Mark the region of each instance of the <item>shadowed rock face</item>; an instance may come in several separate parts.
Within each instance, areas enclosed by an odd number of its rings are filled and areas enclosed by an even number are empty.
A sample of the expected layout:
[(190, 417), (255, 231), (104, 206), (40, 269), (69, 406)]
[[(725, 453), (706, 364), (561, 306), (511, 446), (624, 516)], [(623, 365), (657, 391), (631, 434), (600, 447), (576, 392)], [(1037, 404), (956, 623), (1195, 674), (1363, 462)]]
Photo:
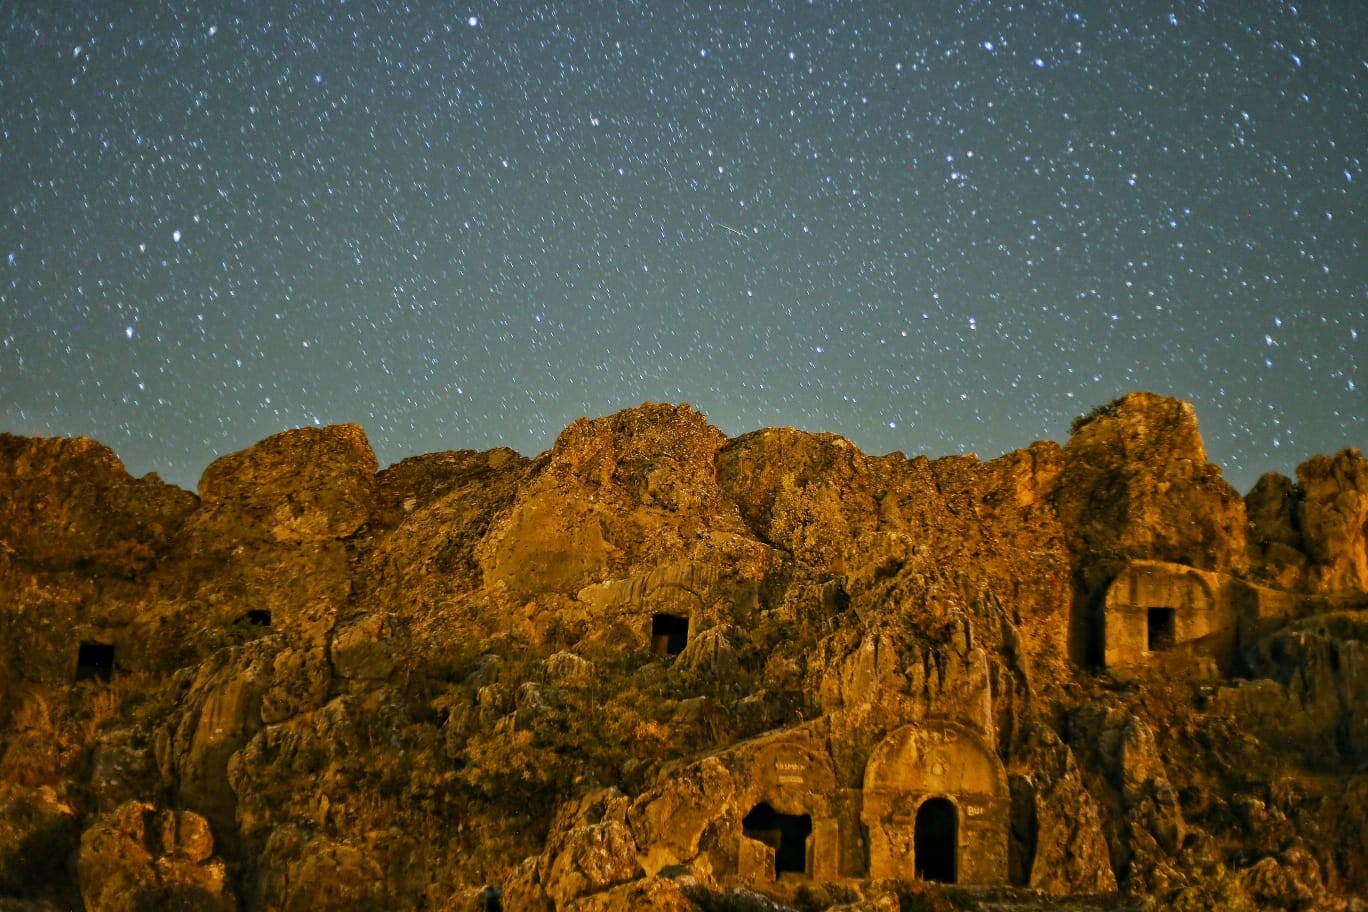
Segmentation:
[(381, 470), (356, 425), (288, 431), (211, 464), (195, 495), (127, 472), (98, 442), (0, 436), (0, 898), (0, 908), (580, 910), (770, 908), (890, 909), (922, 901), (969, 908), (988, 890), (1002, 908), (1046, 908), (1075, 894), (1112, 894), (1100, 906), (1154, 899), (1178, 907), (1343, 909), (1368, 890), (1368, 729), (1368, 464), (1356, 449), (1310, 459), (1292, 480), (1270, 474), (1243, 501), (1208, 463), (1191, 406), (1138, 392), (1081, 417), (1065, 446), (1042, 442), (998, 459), (870, 457), (838, 436), (771, 428), (729, 440), (689, 406), (648, 405), (569, 426), (548, 452), (530, 460), (508, 450), (432, 453)]
[(133, 480), (113, 452), (102, 444), (86, 438), (24, 438), (0, 434), (0, 528), (4, 529), (7, 557), (41, 570), (99, 572), (104, 575), (131, 575), (149, 567), (198, 504), (194, 495), (162, 482), (155, 474)]

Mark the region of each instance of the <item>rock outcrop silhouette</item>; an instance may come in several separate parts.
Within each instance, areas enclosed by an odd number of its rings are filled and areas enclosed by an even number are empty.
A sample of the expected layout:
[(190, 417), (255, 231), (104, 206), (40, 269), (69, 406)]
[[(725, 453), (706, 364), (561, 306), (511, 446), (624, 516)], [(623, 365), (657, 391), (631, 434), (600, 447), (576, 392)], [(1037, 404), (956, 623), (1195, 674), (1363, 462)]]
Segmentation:
[(0, 438), (0, 910), (341, 909), (570, 910), (1207, 908), (1364, 909), (1368, 871), (1368, 463), (1357, 449), (1309, 459), (1292, 479), (1269, 474), (1243, 499), (1208, 461), (1190, 404), (1137, 392), (1080, 417), (1067, 444), (1040, 442), (997, 459), (870, 456), (836, 435), (772, 428), (729, 439), (691, 407), (650, 404), (566, 428), (549, 451), (531, 459), (505, 449), (423, 455), (380, 470), (362, 428), (350, 425), (289, 431), (213, 462), (193, 495), (150, 476), (134, 480), (110, 450), (91, 439)]

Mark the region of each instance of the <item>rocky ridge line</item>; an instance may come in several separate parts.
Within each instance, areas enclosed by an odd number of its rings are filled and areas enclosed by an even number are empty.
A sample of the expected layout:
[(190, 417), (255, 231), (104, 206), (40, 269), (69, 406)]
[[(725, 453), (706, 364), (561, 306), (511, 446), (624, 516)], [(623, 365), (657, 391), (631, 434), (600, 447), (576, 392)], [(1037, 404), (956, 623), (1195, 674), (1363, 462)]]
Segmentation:
[(291, 430), (212, 463), (194, 494), (126, 472), (114, 453), (93, 440), (0, 438), (0, 909), (506, 909), (527, 910), (706, 909), (1080, 908), (1091, 902), (1184, 908), (1364, 909), (1368, 867), (1368, 462), (1355, 448), (1307, 460), (1293, 480), (1269, 474), (1243, 499), (1209, 466), (1190, 404), (1137, 392), (1081, 417), (1065, 446), (1045, 441), (997, 459), (870, 457), (839, 436), (770, 428), (729, 440), (689, 406), (650, 405), (570, 425), (546, 454), (458, 451), (413, 458), (381, 470), (357, 425)]

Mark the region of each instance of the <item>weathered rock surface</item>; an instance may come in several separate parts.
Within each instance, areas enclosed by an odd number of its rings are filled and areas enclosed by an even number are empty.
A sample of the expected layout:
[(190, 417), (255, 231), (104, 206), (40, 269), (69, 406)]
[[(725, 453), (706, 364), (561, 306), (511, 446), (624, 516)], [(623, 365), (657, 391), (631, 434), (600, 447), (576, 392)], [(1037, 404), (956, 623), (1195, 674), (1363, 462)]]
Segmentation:
[(75, 866), (82, 900), (89, 912), (119, 912), (130, 909), (166, 910), (189, 908), (229, 912), (238, 908), (235, 895), (228, 889), (226, 869), (223, 862), (213, 857), (214, 845), (207, 821), (191, 812), (159, 811), (146, 802), (130, 801), (96, 821), (82, 834)]
[(1246, 512), (1242, 499), (1221, 477), (1220, 469), (1208, 463), (1192, 405), (1140, 392), (1117, 401), (1076, 422), (1074, 433), (1062, 453), (1064, 465), (1054, 501), (1074, 553), (1086, 568), (1127, 559), (1163, 560), (1207, 570), (1240, 571), (1246, 566)]
[(1357, 449), (1309, 459), (1292, 480), (1269, 474), (1242, 500), (1209, 464), (1189, 405), (1140, 392), (1081, 417), (1066, 445), (1044, 442), (991, 461), (868, 456), (839, 436), (770, 428), (729, 440), (689, 406), (649, 405), (569, 426), (545, 455), (462, 451), (415, 457), (381, 471), (360, 427), (290, 430), (212, 463), (194, 494), (127, 474), (113, 453), (94, 441), (0, 437), (0, 909), (427, 909), (610, 912), (629, 909), (1202, 908), (1361, 909), (1368, 879), (1368, 464)]
[(160, 481), (155, 475), (134, 480), (111, 450), (90, 438), (24, 438), (0, 433), (0, 527), (5, 529), (6, 556), (34, 569), (97, 572), (114, 576), (132, 575), (147, 568), (161, 554), (186, 518), (197, 508), (196, 496)]
[(220, 457), (206, 469), (199, 483), (199, 495), (206, 512), (225, 514), (246, 525), (258, 526), (278, 542), (300, 542), (345, 538), (366, 523), (377, 506), (376, 460), (363, 430), (357, 425), (340, 425), (321, 428), (306, 428), (269, 438), (241, 452)]
[(1301, 498), (1299, 509), (1299, 526), (1306, 551), (1312, 562), (1313, 588), (1323, 591), (1362, 591), (1368, 588), (1368, 472), (1368, 462), (1357, 449), (1346, 449), (1332, 456), (1316, 456), (1299, 466), (1297, 472)]
[(1315, 456), (1297, 468), (1298, 483), (1274, 473), (1263, 476), (1246, 498), (1253, 550), (1264, 576), (1284, 588), (1328, 592), (1362, 592), (1368, 585), (1368, 497), (1363, 493), (1368, 480), (1368, 462), (1358, 449), (1349, 448), (1331, 456)]

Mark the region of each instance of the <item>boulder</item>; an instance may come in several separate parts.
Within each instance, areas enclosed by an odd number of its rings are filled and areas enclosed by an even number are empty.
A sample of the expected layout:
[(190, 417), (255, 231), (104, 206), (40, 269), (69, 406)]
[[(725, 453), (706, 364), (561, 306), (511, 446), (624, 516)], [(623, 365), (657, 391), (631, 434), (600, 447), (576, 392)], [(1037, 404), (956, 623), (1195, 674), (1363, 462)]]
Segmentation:
[(1038, 724), (1029, 731), (1019, 761), (1021, 771), (1011, 776), (1013, 819), (1012, 829), (1016, 852), (1016, 881), (1052, 895), (1113, 892), (1117, 886), (1103, 829), (1101, 812), (1086, 787), (1072, 751), (1048, 727)]
[(1147, 393), (1131, 393), (1078, 420), (1062, 453), (1062, 468), (1053, 500), (1076, 561), (1105, 575), (1109, 565), (1118, 560), (1139, 559), (1162, 560), (1206, 570), (1241, 572), (1247, 564), (1247, 521), (1243, 499), (1223, 479), (1219, 467), (1208, 463), (1193, 407), (1188, 403)]
[(1359, 450), (1350, 448), (1331, 456), (1317, 456), (1301, 464), (1296, 471), (1301, 494), (1298, 510), (1298, 524), (1306, 552), (1310, 559), (1314, 589), (1326, 592), (1368, 592), (1368, 462)]
[(82, 834), (76, 868), (83, 903), (89, 912), (122, 912), (129, 909), (166, 910), (189, 908), (230, 912), (239, 908), (236, 896), (228, 885), (227, 867), (213, 855), (213, 839), (205, 819), (187, 811), (159, 810), (148, 802), (131, 801), (103, 816)]
[(283, 912), (327, 912), (370, 908), (375, 909), (391, 907), (392, 903), (386, 887), (384, 874), (370, 852), (359, 846), (338, 841), (296, 825), (285, 825), (272, 832), (263, 849), (259, 888), (266, 904)]
[(1245, 497), (1246, 512), (1248, 517), (1252, 569), (1264, 581), (1283, 589), (1305, 588), (1310, 582), (1303, 576), (1309, 562), (1297, 516), (1302, 493), (1292, 480), (1278, 473), (1265, 473)]
[(570, 908), (573, 901), (639, 878), (643, 872), (637, 858), (638, 848), (627, 821), (629, 799), (615, 788), (591, 793), (579, 801), (562, 808), (548, 838), (547, 865), (548, 894), (558, 909)]
[(378, 464), (362, 428), (349, 424), (318, 428), (308, 427), (277, 434), (247, 449), (215, 460), (204, 472), (198, 484), (202, 504), (221, 516), (220, 522), (245, 527), (244, 534), (259, 530), (279, 542), (304, 542), (346, 538), (371, 519), (378, 506), (376, 475)]

